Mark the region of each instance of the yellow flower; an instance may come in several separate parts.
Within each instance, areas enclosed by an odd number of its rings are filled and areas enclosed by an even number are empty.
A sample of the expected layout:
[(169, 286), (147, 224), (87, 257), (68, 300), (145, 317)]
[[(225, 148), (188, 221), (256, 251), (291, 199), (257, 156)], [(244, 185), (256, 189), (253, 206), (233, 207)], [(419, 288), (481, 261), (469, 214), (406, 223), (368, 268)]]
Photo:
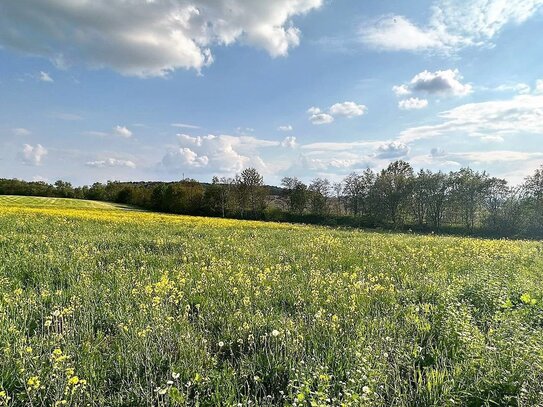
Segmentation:
[(68, 380), (68, 384), (75, 386), (75, 385), (79, 384), (80, 380), (79, 380), (78, 376), (74, 376), (72, 377)]
[(27, 384), (31, 389), (37, 390), (40, 386), (41, 383), (38, 377), (37, 376), (33, 376), (28, 379)]

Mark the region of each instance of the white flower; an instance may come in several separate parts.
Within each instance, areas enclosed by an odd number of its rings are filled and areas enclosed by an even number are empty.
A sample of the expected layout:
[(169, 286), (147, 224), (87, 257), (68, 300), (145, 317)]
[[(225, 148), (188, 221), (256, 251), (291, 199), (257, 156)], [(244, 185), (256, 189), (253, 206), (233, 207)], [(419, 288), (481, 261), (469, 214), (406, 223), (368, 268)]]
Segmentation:
[(273, 330), (272, 332), (272, 336), (276, 337), (281, 333), (277, 330)]
[(222, 341), (221, 341), (218, 343), (219, 347), (223, 347), (224, 346), (224, 342)]
[(167, 381), (167, 385), (171, 385), (169, 386), (173, 385), (173, 381), (169, 380)]
[(370, 388), (367, 386), (363, 386), (362, 391), (367, 394), (371, 392)]
[(180, 377), (180, 373), (172, 372), (172, 378), (174, 379), (178, 379)]

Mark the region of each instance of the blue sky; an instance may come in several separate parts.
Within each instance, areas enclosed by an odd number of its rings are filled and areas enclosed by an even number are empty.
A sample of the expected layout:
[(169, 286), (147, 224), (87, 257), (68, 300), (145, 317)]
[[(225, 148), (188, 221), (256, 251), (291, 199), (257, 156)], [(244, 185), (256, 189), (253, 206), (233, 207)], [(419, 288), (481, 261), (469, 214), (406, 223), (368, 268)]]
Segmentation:
[(347, 0), (279, 0), (272, 2), (248, 0), (23, 0), (0, 3), (0, 177), (50, 181), (65, 179), (77, 185), (108, 180), (176, 180), (184, 176), (208, 181), (213, 175), (231, 176), (248, 166), (256, 167), (270, 184), (277, 184), (284, 175), (295, 175), (306, 180), (322, 175), (337, 181), (350, 172), (371, 168), (379, 170), (395, 159), (406, 159), (416, 168), (449, 171), (468, 166), (517, 183), (543, 163), (543, 24), (543, 0), (388, 1), (378, 2)]

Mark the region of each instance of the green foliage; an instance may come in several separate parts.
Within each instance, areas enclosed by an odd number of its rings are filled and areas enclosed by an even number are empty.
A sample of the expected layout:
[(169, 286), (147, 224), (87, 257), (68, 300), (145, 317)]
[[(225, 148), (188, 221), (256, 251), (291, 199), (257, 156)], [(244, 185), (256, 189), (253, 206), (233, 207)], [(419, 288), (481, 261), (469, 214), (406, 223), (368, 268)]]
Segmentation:
[(540, 274), (543, 267), (543, 246), (538, 242), (475, 239), (364, 232), (284, 224), (164, 215), (86, 201), (7, 197), (0, 201), (0, 405), (84, 405), (103, 406), (152, 405), (205, 406), (232, 405), (343, 406), (543, 406), (543, 306)]

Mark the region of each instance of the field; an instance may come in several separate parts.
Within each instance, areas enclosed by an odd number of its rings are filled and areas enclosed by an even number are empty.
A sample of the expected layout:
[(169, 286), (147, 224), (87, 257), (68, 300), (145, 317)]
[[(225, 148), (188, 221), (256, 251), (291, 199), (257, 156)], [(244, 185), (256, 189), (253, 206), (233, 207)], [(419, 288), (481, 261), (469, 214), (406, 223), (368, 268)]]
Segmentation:
[(221, 406), (251, 405), (330, 406), (543, 406), (543, 246), (542, 242), (500, 241), (385, 233), (155, 214), (94, 202), (0, 196), (0, 405), (79, 405), (106, 406), (177, 405)]

